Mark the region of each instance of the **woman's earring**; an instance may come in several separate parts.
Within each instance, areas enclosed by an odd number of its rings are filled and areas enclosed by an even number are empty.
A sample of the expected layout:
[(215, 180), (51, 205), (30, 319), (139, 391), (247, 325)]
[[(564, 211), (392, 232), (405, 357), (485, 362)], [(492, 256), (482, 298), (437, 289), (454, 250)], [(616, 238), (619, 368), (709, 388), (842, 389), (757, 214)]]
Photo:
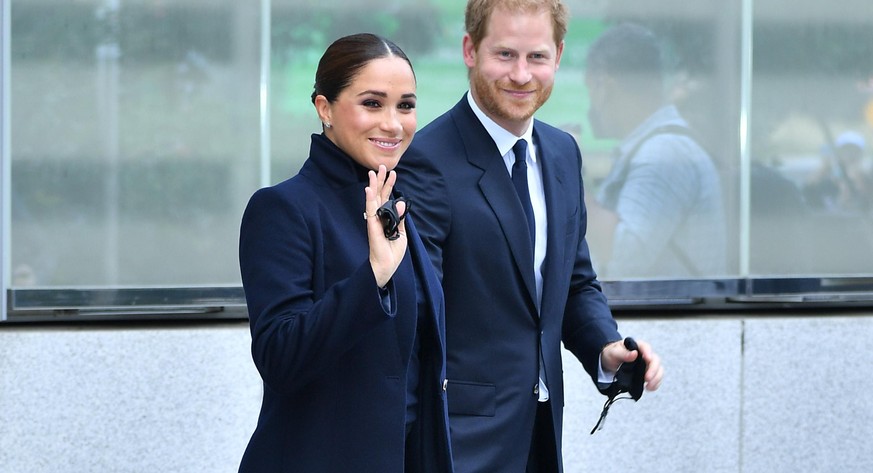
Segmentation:
[(330, 123), (325, 122), (324, 125), (325, 127), (329, 129), (333, 127), (332, 126)]

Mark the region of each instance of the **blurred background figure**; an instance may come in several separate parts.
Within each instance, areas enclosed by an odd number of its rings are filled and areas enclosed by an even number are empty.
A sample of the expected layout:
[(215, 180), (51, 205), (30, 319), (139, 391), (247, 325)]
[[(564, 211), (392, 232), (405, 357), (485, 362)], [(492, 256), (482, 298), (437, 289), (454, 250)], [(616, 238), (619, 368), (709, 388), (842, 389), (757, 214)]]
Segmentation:
[(599, 274), (605, 279), (645, 277), (674, 279), (725, 274), (727, 265), (725, 212), (719, 174), (711, 156), (702, 146), (677, 108), (666, 100), (664, 74), (659, 43), (653, 33), (639, 25), (624, 22), (606, 31), (590, 47), (586, 62), (585, 81), (591, 104), (588, 115), (593, 134), (598, 138), (621, 140), (613, 155), (612, 166), (594, 199), (587, 192), (586, 203), (589, 213), (588, 236)]
[(873, 175), (869, 161), (865, 159), (866, 141), (863, 135), (855, 131), (846, 131), (838, 136), (833, 143), (823, 146), (821, 165), (804, 186), (804, 197), (811, 208), (830, 212), (845, 213), (865, 212), (869, 210), (873, 193)]

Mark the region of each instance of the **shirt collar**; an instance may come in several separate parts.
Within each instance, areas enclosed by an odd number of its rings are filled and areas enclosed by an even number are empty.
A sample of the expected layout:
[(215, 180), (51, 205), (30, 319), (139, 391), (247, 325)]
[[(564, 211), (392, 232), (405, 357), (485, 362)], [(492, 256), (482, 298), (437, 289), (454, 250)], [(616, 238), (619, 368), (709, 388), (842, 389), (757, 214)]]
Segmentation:
[(501, 156), (505, 156), (513, 147), (520, 137), (528, 142), (529, 155), (533, 162), (536, 163), (536, 155), (532, 137), (534, 120), (531, 120), (529, 126), (521, 136), (516, 136), (503, 128), (486, 115), (476, 103), (472, 96), (471, 92), (468, 91), (467, 98), (469, 104), (473, 112), (477, 117), (493, 140), (496, 145)]

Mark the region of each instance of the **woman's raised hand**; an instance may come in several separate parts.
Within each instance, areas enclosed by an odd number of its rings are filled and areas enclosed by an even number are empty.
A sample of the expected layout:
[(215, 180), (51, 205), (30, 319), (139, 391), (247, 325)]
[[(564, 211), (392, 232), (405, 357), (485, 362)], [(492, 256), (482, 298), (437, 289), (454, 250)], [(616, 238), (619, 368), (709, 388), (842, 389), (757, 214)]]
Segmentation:
[[(398, 237), (390, 241), (386, 236), (376, 211), (386, 202), (390, 200), (393, 187), (396, 181), (396, 172), (387, 170), (384, 165), (380, 165), (378, 171), (369, 171), (369, 185), (365, 188), (366, 204), (365, 210), (369, 243), (369, 260), (377, 283), (380, 288), (385, 287), (399, 265), (405, 253), (407, 246), (407, 238), (405, 226), (405, 222), (401, 220), (398, 227)], [(405, 202), (397, 201), (397, 214), (403, 216), (407, 210)]]

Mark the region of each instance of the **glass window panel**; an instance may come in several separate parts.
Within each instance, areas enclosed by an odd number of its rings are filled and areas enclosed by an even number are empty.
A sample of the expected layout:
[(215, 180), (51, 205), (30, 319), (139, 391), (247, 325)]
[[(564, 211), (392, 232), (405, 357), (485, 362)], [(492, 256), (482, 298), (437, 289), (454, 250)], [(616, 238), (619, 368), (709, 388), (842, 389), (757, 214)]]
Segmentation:
[(321, 126), (310, 98), (318, 61), (329, 44), (341, 36), (362, 32), (372, 32), (386, 37), (398, 44), (411, 59), (417, 78), (417, 113), (419, 129), (458, 101), (467, 87), (466, 71), (461, 55), (464, 2), (453, 1), (409, 0), (381, 1), (367, 0), (350, 3), (340, 0), (313, 2), (297, 0), (274, 0), (271, 7), (272, 113), (271, 117), (272, 181), (279, 182), (296, 173), (308, 154), (311, 133), (321, 133)]
[[(408, 53), (417, 71), (419, 128), (455, 104), (469, 86), (460, 50), (465, 2), (453, 0), (270, 1), (192, 0), (157, 2), (146, 0), (6, 0), (4, 76), (9, 95), (3, 104), (8, 130), (4, 214), (7, 224), (3, 265), (14, 299), (37, 311), (40, 300), (67, 300), (73, 294), (80, 305), (98, 304), (120, 287), (109, 305), (136, 305), (139, 287), (176, 286), (193, 290), (172, 293), (221, 307), (225, 299), (241, 302), (239, 292), (197, 292), (212, 285), (239, 289), (237, 246), (239, 218), (250, 195), (259, 185), (275, 183), (294, 175), (307, 156), (310, 134), (321, 131), (310, 97), (316, 63), (331, 40), (346, 34), (369, 30), (393, 39)], [(614, 301), (695, 304), (721, 297), (737, 300), (766, 293), (866, 291), (873, 262), (873, 156), (870, 152), (873, 129), (873, 4), (865, 0), (839, 0), (825, 5), (811, 0), (730, 2), (716, 1), (566, 0), (572, 16), (553, 95), (536, 117), (576, 135), (582, 151), (589, 208), (589, 238), (596, 267)], [(629, 22), (646, 29), (652, 53), (634, 57), (633, 44), (610, 38), (612, 28)], [(683, 130), (652, 125), (679, 115)], [(261, 122), (261, 90), (269, 90), (266, 121)], [(661, 67), (640, 67), (656, 56)], [(743, 4), (753, 8), (745, 23)], [(623, 149), (624, 162), (612, 154)]]
[(873, 112), (873, 3), (863, 0), (837, 0), (827, 3), (805, 0), (787, 2), (775, 0), (756, 0), (754, 4), (754, 51), (751, 120), (751, 200), (750, 269), (753, 276), (768, 275), (791, 276), (865, 275), (873, 271), (873, 165), (870, 152)]
[(11, 235), (12, 287), (239, 284), (236, 256), (239, 219), (248, 196), (258, 184), (259, 118), (259, 4), (229, 0), (189, 0), (178, 2), (99, 0), (12, 0), (11, 5)]
[(740, 10), (736, 2), (704, 2), (619, 0), (610, 2), (576, 3), (555, 94), (542, 116), (579, 133), (583, 158), (589, 221), (589, 240), (598, 273), (603, 280), (657, 280), (722, 278), (739, 276), (737, 223), (739, 218), (738, 170), (739, 156), (738, 126), (740, 87)]
[[(621, 142), (620, 138), (593, 136), (586, 112), (590, 100), (584, 83), (586, 52), (593, 41), (610, 26), (623, 21), (635, 21), (655, 31), (664, 57), (664, 98), (680, 108), (701, 146), (711, 151), (709, 183), (719, 189), (707, 204), (717, 215), (711, 218), (683, 218), (676, 209), (662, 209), (663, 215), (673, 212), (675, 221), (670, 229), (651, 225), (634, 239), (627, 238), (618, 243), (624, 263), (615, 261), (616, 272), (600, 271), (607, 279), (646, 278), (662, 279), (737, 276), (737, 236), (727, 229), (737, 227), (737, 124), (739, 88), (739, 13), (736, 7), (713, 1), (690, 7), (684, 2), (659, 3), (656, 8), (642, 1), (619, 1), (611, 2), (569, 2), (571, 22), (553, 96), (537, 116), (578, 136), (585, 159), (587, 191), (594, 196), (612, 167), (609, 151)], [(374, 13), (368, 2), (360, 2), (358, 8), (337, 8), (341, 2), (322, 2), (317, 5), (286, 0), (272, 3), (273, 114), (272, 118), (273, 182), (277, 182), (295, 173), (307, 154), (309, 133), (320, 132), (320, 126), (309, 99), (315, 67), (324, 48), (338, 36), (360, 31), (374, 31), (395, 40), (412, 58), (418, 79), (419, 127), (452, 106), (467, 89), (467, 77), (460, 53), (463, 30), (463, 2), (397, 2), (384, 13)], [(593, 250), (600, 269), (606, 268), (607, 253), (598, 247)], [(592, 241), (604, 221), (594, 217), (590, 220)], [(695, 206), (699, 192), (674, 205)], [(636, 255), (657, 255), (643, 266)], [(702, 245), (696, 235), (702, 234), (710, 237)], [(681, 260), (697, 261), (690, 270)], [(653, 213), (649, 221), (667, 220)], [(706, 213), (705, 207), (683, 213)], [(702, 185), (695, 175), (689, 185)]]

